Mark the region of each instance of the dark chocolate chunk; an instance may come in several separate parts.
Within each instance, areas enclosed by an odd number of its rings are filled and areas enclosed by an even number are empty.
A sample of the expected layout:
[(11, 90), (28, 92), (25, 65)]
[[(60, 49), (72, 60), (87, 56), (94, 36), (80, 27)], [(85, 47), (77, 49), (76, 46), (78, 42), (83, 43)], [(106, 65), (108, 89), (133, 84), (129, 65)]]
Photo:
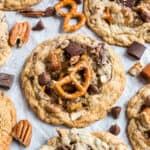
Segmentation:
[(57, 13), (56, 12), (54, 7), (49, 7), (45, 10), (45, 14), (46, 18), (48, 16), (53, 16)]
[(75, 0), (77, 4), (81, 4), (82, 2), (82, 0)]
[(139, 14), (140, 16), (144, 22), (150, 22), (150, 10), (149, 10), (145, 8), (141, 9), (140, 8)]
[(111, 133), (115, 135), (118, 135), (120, 132), (120, 127), (119, 126), (115, 124), (116, 125), (112, 125), (109, 130), (110, 132)]
[(70, 42), (68, 46), (64, 49), (71, 57), (74, 56), (80, 55), (84, 53), (84, 49), (81, 47), (82, 46), (74, 42)]
[(140, 59), (142, 56), (146, 48), (145, 46), (137, 42), (133, 42), (129, 48), (128, 47), (127, 53), (132, 56), (136, 58), (136, 59)]
[(135, 6), (137, 2), (137, 0), (120, 0), (120, 2), (123, 6), (130, 7), (131, 8)]
[(39, 31), (44, 29), (45, 28), (43, 23), (40, 19), (40, 21), (38, 21), (36, 25), (32, 28), (32, 30)]
[(14, 75), (2, 73), (0, 73), (0, 87), (2, 88), (6, 88), (7, 89), (11, 88), (12, 84), (13, 84), (14, 76)]
[(49, 95), (51, 94), (51, 90), (50, 86), (47, 85), (45, 89), (45, 93)]
[(91, 94), (98, 94), (99, 93), (99, 89), (98, 89), (97, 85), (93, 84), (91, 84), (88, 89), (88, 92)]
[(121, 107), (117, 106), (115, 107), (113, 107), (111, 111), (113, 118), (117, 119), (117, 117), (118, 119), (121, 111)]
[(44, 85), (45, 85), (49, 83), (51, 79), (49, 73), (46, 72), (42, 72), (44, 73), (40, 74), (38, 78), (39, 84), (43, 86)]
[(150, 107), (150, 95), (148, 95), (144, 105), (146, 107)]

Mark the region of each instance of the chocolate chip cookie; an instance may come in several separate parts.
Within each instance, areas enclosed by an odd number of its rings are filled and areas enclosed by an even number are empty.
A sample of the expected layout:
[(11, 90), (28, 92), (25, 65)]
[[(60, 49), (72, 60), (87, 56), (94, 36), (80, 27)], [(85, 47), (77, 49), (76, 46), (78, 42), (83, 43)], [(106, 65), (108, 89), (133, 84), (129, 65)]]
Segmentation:
[(23, 69), (21, 78), (22, 84), (22, 88), (24, 92), (26, 99), (31, 107), (34, 111), (44, 122), (58, 125), (63, 124), (70, 127), (84, 127), (97, 120), (101, 119), (105, 117), (112, 106), (118, 99), (122, 93), (124, 89), (125, 83), (125, 75), (122, 66), (118, 57), (108, 45), (100, 41), (94, 39), (88, 36), (79, 34), (75, 35), (62, 35), (52, 40), (48, 40), (36, 47), (26, 62)]
[(98, 35), (104, 39), (107, 42), (111, 44), (122, 46), (127, 46), (131, 45), (134, 41), (141, 42), (150, 42), (150, 1), (148, 0), (93, 0), (84, 0), (84, 11), (87, 17), (87, 23), (90, 28)]
[(0, 10), (15, 10), (22, 9), (35, 4), (39, 3), (41, 0), (1, 0), (0, 3)]
[(4, 150), (8, 150), (10, 145), (12, 141), (12, 138), (11, 133), (12, 129), (16, 122), (16, 112), (14, 106), (10, 100), (4, 93), (0, 91), (0, 149)]
[(0, 66), (1, 66), (6, 62), (9, 55), (11, 51), (10, 47), (8, 43), (9, 33), (8, 29), (8, 25), (7, 25), (4, 13), (1, 11), (0, 12)]
[(128, 130), (128, 136), (130, 140), (134, 150), (149, 150), (150, 148), (150, 140), (149, 142), (150, 134), (150, 84), (145, 86), (129, 101), (129, 103), (127, 109), (127, 114), (129, 119)]
[(88, 131), (74, 129), (70, 130), (64, 130), (58, 129), (57, 131), (59, 135), (60, 136), (50, 138), (47, 145), (43, 145), (39, 150), (55, 150), (53, 149), (62, 150), (100, 150), (106, 150), (110, 149), (121, 150), (126, 150), (128, 149), (126, 144), (125, 144), (119, 139), (115, 136), (107, 132), (98, 132), (92, 133), (86, 132)]

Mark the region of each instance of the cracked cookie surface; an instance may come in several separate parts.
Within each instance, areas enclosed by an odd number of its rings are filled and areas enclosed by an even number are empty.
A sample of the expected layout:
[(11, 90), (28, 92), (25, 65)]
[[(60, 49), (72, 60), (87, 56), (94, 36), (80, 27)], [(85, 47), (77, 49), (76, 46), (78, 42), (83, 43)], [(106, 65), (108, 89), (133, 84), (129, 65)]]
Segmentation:
[(101, 119), (105, 117), (112, 106), (118, 99), (122, 93), (124, 89), (125, 83), (125, 76), (122, 65), (118, 57), (108, 45), (102, 42), (85, 35), (78, 34), (76, 35), (62, 35), (52, 40), (46, 41), (35, 48), (30, 56), (27, 60), (24, 66), (21, 77), (22, 86), (26, 99), (31, 107), (34, 111), (44, 122), (58, 125), (63, 124), (70, 127), (84, 127), (97, 120)]
[(38, 3), (42, 0), (1, 0), (0, 3), (0, 10), (16, 10), (25, 8)]
[(150, 1), (148, 0), (142, 0), (138, 1), (134, 0), (126, 0), (128, 1), (120, 0), (85, 0), (84, 3), (84, 11), (86, 15), (87, 19), (87, 23), (90, 28), (98, 35), (104, 39), (104, 40), (110, 44), (112, 44), (122, 46), (127, 46), (131, 45), (133, 41), (142, 42), (150, 42)]
[(0, 91), (0, 149), (7, 150), (8, 150), (10, 145), (12, 141), (12, 138), (11, 133), (12, 129), (16, 122), (16, 113), (15, 108), (11, 101), (10, 100), (4, 93)]
[(126, 150), (128, 149), (126, 144), (123, 143), (120, 139), (113, 135), (107, 132), (100, 132), (90, 133), (86, 131), (80, 129), (80, 130), (75, 129), (69, 130), (62, 130), (60, 129), (56, 132), (58, 132), (59, 136), (50, 138), (47, 145), (43, 145), (39, 150), (54, 150), (58, 149), (67, 150), (87, 150), (106, 150), (111, 149), (122, 150)]
[(129, 101), (129, 103), (127, 109), (127, 114), (129, 119), (128, 130), (128, 136), (130, 140), (134, 150), (149, 150), (150, 148), (150, 140), (149, 142), (150, 134), (150, 84), (145, 86)]
[(0, 34), (0, 66), (1, 66), (6, 62), (11, 51), (11, 49), (8, 43), (9, 33), (9, 31), (8, 26), (6, 22), (4, 13), (1, 11), (0, 12), (0, 29), (1, 27)]

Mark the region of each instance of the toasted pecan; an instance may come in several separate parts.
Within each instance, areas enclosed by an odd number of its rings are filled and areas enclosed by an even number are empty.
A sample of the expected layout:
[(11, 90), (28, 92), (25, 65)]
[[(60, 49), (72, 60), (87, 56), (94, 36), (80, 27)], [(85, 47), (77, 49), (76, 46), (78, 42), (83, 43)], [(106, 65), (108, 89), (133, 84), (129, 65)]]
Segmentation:
[(12, 131), (12, 136), (18, 141), (26, 147), (28, 147), (30, 145), (32, 134), (32, 127), (28, 120), (22, 120), (16, 124)]
[(10, 36), (9, 42), (11, 46), (15, 46), (17, 44), (18, 47), (22, 47), (23, 44), (27, 43), (28, 39), (29, 39), (30, 31), (30, 26), (29, 22), (25, 21), (27, 22), (17, 22), (13, 28), (11, 33)]

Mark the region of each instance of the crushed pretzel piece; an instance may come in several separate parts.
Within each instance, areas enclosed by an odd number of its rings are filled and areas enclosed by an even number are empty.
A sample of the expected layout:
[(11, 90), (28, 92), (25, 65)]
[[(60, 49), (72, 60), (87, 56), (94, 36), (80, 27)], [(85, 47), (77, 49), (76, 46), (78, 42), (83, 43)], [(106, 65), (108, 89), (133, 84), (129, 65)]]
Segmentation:
[(113, 20), (110, 12), (110, 8), (106, 7), (105, 11), (104, 12), (103, 19), (105, 20), (110, 24), (114, 23), (113, 22)]
[(134, 64), (128, 71), (129, 74), (133, 76), (138, 76), (142, 70), (143, 67), (141, 63), (139, 62), (138, 62)]

